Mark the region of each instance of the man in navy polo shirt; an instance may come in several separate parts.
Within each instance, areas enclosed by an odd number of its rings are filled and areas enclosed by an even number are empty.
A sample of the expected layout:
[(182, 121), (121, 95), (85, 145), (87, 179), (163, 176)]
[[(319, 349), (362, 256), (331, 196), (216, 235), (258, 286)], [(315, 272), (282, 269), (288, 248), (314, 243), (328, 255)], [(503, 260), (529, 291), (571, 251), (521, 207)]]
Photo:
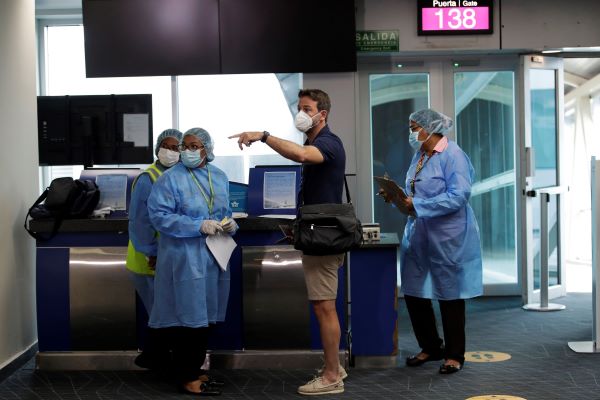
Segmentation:
[[(261, 141), (286, 158), (303, 164), (303, 175), (301, 195), (304, 204), (335, 203), (342, 203), (342, 194), (345, 170), (345, 152), (341, 139), (331, 132), (327, 124), (331, 103), (328, 94), (319, 89), (306, 89), (299, 92), (298, 113), (295, 118), (295, 127), (305, 133), (308, 138), (303, 146), (287, 140), (276, 137), (268, 132), (246, 132), (229, 137), (237, 138), (240, 149), (257, 141)], [(340, 338), (340, 327), (335, 305), (338, 283), (338, 268), (343, 264), (344, 254), (317, 256), (303, 255), (302, 260), (308, 295), (318, 320), (324, 351), (325, 364), (319, 376), (298, 388), (298, 393), (309, 395), (340, 393), (344, 391), (343, 379), (347, 378), (347, 373), (339, 363), (338, 357)]]

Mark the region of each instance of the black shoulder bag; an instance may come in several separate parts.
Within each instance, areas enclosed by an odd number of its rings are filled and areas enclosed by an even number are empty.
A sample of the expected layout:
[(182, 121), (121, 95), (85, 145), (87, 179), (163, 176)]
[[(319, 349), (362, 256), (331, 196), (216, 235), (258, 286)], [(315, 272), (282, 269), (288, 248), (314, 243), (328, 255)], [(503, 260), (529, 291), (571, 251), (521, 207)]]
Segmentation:
[(344, 176), (347, 203), (343, 204), (328, 203), (309, 205), (303, 205), (299, 208), (297, 217), (293, 223), (294, 239), (294, 248), (308, 255), (328, 255), (345, 253), (351, 249), (360, 245), (362, 241), (362, 224), (356, 217), (354, 208), (350, 198), (347, 181)]
[[(57, 233), (64, 219), (75, 218), (84, 218), (89, 216), (98, 204), (100, 196), (100, 192), (95, 182), (88, 180), (74, 180), (69, 177), (55, 178), (29, 209), (25, 219), (24, 227), (31, 236), (40, 240), (49, 240)], [(27, 224), (29, 215), (34, 219), (53, 219), (54, 223), (50, 235), (41, 235), (30, 230)]]

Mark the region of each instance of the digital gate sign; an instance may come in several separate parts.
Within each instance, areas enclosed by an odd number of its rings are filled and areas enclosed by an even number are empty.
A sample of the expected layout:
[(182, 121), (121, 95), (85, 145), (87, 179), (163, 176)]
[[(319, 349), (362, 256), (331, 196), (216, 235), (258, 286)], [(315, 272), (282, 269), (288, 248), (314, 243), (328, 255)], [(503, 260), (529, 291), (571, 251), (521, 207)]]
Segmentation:
[(493, 33), (492, 19), (493, 13), (493, 7), (492, 0), (418, 0), (418, 36), (441, 35), (489, 34)]

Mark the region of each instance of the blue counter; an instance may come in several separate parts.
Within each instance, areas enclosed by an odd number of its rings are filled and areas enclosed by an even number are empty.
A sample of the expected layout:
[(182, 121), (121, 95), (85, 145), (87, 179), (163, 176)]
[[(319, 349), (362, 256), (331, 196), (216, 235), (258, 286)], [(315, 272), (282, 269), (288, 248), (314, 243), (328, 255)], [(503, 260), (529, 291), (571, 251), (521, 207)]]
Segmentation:
[[(397, 287), (396, 277), (398, 245), (398, 237), (394, 234), (382, 234), (381, 241), (366, 243), (361, 247), (350, 252), (344, 267), (340, 269), (337, 306), (343, 333), (350, 325), (352, 354), (356, 356), (394, 356), (397, 352)], [(41, 352), (84, 350), (73, 337), (73, 312), (85, 315), (85, 301), (74, 307), (70, 297), (73, 292), (70, 269), (70, 255), (76, 248), (125, 248), (128, 242), (127, 219), (101, 220), (66, 220), (60, 231), (51, 241), (37, 241), (37, 309), (39, 348)], [(226, 322), (219, 324), (213, 332), (210, 344), (212, 350), (244, 350), (244, 335), (242, 257), (242, 246), (267, 246), (276, 244), (283, 237), (277, 224), (290, 222), (271, 219), (247, 218), (238, 220), (240, 228), (235, 237), (238, 247), (234, 252), (230, 261), (231, 275), (231, 289)], [(135, 324), (140, 332), (146, 317), (138, 301), (133, 319), (137, 320), (126, 326), (135, 332), (120, 332), (125, 337), (136, 337)], [(320, 337), (315, 317), (307, 301), (307, 312), (311, 312), (311, 350), (321, 349)], [(38, 232), (47, 232), (51, 227), (51, 223), (43, 221), (31, 221), (31, 228)], [(137, 334), (137, 340), (124, 342), (112, 350), (135, 349), (142, 339)], [(106, 350), (111, 345), (109, 340), (98, 348), (87, 348), (86, 350)], [(111, 297), (111, 287), (103, 287), (104, 295)], [(348, 344), (343, 336), (340, 348), (346, 349)], [(134, 292), (130, 292), (132, 297), (122, 302), (135, 302)], [(120, 315), (120, 323), (126, 323), (127, 316)], [(349, 285), (343, 284), (349, 276)], [(93, 290), (93, 282), (87, 282)], [(120, 266), (124, 268), (124, 257)]]

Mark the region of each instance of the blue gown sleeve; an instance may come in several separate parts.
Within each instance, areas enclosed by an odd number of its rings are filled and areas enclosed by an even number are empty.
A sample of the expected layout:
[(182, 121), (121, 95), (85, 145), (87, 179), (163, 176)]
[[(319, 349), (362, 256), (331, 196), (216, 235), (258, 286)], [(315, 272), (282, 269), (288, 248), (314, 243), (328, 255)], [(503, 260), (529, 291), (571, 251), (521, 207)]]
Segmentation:
[(193, 217), (186, 215), (178, 214), (177, 193), (176, 186), (171, 177), (172, 174), (164, 174), (154, 183), (148, 202), (148, 207), (151, 221), (156, 230), (165, 235), (178, 238), (182, 238), (199, 237), (204, 236), (200, 231), (202, 223), (205, 219), (204, 217)]
[(130, 239), (135, 249), (149, 257), (156, 256), (157, 252), (158, 244), (155, 230), (151, 223), (147, 206), (147, 201), (153, 186), (150, 178), (147, 173), (143, 173), (137, 180), (131, 195), (129, 211), (129, 222), (128, 226)]
[(472, 168), (468, 159), (464, 153), (462, 151), (449, 155), (447, 162), (443, 170), (446, 187), (446, 192), (440, 194), (429, 198), (413, 198), (413, 206), (418, 217), (436, 217), (446, 215), (454, 212), (460, 209), (466, 205), (470, 197), (472, 177)]

